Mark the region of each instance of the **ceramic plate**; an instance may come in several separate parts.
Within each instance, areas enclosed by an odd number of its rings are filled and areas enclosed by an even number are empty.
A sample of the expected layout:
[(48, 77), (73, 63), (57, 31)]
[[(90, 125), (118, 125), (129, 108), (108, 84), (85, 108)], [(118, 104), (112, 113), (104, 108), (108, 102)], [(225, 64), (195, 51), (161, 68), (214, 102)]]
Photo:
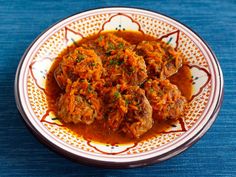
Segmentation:
[[(27, 50), (20, 61), (16, 75), (15, 86), (15, 95), (18, 108), (23, 118), (27, 124), (39, 138), (41, 140), (55, 150), (62, 154), (75, 160), (89, 164), (110, 167), (132, 167), (144, 165), (165, 160), (178, 154), (186, 149), (200, 138), (207, 131), (214, 121), (220, 108), (223, 95), (223, 76), (218, 62), (214, 54), (204, 41), (195, 33), (187, 27), (179, 22), (159, 13), (133, 8), (103, 8), (101, 9), (91, 10), (76, 14), (61, 21), (51, 27), (40, 35), (31, 45)], [(138, 143), (122, 144), (113, 145), (94, 142), (86, 140), (76, 134), (64, 126), (62, 122), (55, 118), (55, 113), (49, 109), (46, 99), (45, 86), (46, 77), (51, 65), (60, 52), (74, 42), (92, 34), (109, 30), (128, 30), (139, 31), (151, 35), (170, 43), (175, 48), (181, 51), (187, 60), (192, 73), (193, 95), (185, 113), (183, 117), (176, 122), (175, 126), (171, 126), (164, 131), (152, 138)]]

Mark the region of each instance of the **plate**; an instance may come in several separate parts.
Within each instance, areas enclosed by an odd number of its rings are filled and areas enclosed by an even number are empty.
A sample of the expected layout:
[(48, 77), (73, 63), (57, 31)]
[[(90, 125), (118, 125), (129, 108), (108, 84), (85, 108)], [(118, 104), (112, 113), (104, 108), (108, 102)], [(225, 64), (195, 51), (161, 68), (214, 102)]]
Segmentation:
[[(194, 32), (183, 24), (171, 18), (159, 13), (141, 9), (121, 7), (114, 7), (110, 8), (104, 8), (86, 11), (69, 17), (55, 24), (44, 32), (31, 44), (22, 57), (17, 70), (15, 81), (15, 95), (17, 106), (25, 122), (39, 139), (53, 149), (67, 157), (83, 163), (107, 167), (136, 167), (162, 161), (170, 158), (180, 153), (189, 147), (205, 134), (215, 120), (221, 106), (223, 97), (223, 75), (216, 57), (207, 44)], [(55, 118), (55, 114), (52, 110), (48, 109), (48, 104), (46, 100), (45, 81), (49, 70), (53, 62), (60, 52), (74, 42), (92, 34), (112, 30), (139, 31), (153, 36), (169, 43), (176, 49), (180, 50), (188, 61), (192, 74), (193, 95), (185, 113), (183, 117), (177, 121), (175, 126), (170, 127), (163, 132), (147, 140), (138, 143), (120, 144), (115, 145), (99, 143), (84, 139), (65, 127), (62, 122)]]

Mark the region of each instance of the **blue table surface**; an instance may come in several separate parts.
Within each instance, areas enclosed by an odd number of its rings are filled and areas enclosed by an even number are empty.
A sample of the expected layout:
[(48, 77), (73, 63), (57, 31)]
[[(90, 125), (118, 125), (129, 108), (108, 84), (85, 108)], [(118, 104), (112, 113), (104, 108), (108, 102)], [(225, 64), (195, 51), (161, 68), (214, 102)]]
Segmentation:
[[(177, 176), (181, 177), (190, 176), (236, 176), (236, 82), (235, 78), (236, 74), (236, 1), (204, 0), (183, 1), (179, 0), (173, 1), (140, 0), (132, 1), (111, 0), (93, 1), (88, 0), (84, 1), (28, 1), (24, 0), (18, 1), (14, 0), (8, 1), (4, 1), (0, 0), (0, 176), (111, 176)], [(63, 18), (75, 13), (89, 9), (108, 6), (127, 6), (138, 7), (158, 11), (179, 20), (189, 26), (207, 41), (217, 56), (223, 70), (225, 83), (225, 94), (222, 108), (216, 121), (203, 138), (183, 153), (171, 159), (161, 163), (140, 168), (128, 169), (107, 169), (85, 166), (71, 161), (50, 150), (39, 142), (26, 127), (16, 107), (14, 96), (14, 82), (15, 72), (19, 61), (25, 50), (30, 44), (41, 32), (54, 23)]]

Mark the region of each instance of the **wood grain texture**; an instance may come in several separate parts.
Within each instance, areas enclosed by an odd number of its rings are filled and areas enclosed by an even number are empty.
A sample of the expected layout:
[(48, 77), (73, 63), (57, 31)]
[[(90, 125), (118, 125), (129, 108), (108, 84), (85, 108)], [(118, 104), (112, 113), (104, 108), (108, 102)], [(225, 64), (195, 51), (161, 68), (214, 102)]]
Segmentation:
[[(236, 82), (235, 78), (236, 74), (236, 46), (235, 42), (236, 36), (236, 1), (218, 1), (203, 0), (183, 1), (179, 0), (173, 1), (140, 0), (132, 1), (111, 0), (95, 1), (56, 1), (20, 1), (12, 0), (10, 1), (0, 1), (0, 176), (91, 176), (104, 176), (108, 177), (119, 176), (176, 176), (180, 177), (191, 176), (236, 176)], [(16, 108), (14, 96), (14, 79), (17, 66), (20, 59), (27, 47), (41, 32), (54, 23), (65, 17), (78, 12), (93, 8), (108, 6), (118, 6), (138, 7), (158, 11), (177, 19), (193, 29), (204, 39), (205, 39), (214, 51), (220, 62), (224, 74), (225, 84), (225, 95), (222, 109), (216, 121), (206, 135), (197, 143), (183, 153), (165, 162), (141, 168), (112, 170), (85, 166), (71, 161), (51, 151), (39, 142), (26, 127), (21, 117)]]

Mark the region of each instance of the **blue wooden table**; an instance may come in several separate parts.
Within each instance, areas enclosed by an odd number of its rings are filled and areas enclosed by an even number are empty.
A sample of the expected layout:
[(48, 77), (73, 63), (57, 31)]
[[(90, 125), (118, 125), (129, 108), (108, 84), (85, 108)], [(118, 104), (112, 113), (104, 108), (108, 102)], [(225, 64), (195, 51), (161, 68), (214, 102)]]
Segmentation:
[[(119, 0), (85, 1), (32, 1), (0, 0), (0, 176), (84, 176), (106, 176), (110, 177), (117, 176), (176, 176), (180, 177), (191, 176), (236, 176), (236, 78), (236, 1), (205, 0), (183, 1), (179, 0), (175, 1), (159, 1), (153, 0), (123, 1)], [(167, 161), (157, 164), (141, 168), (112, 170), (86, 166), (70, 161), (50, 150), (36, 139), (26, 127), (21, 117), (16, 108), (14, 96), (14, 82), (15, 72), (19, 61), (23, 53), (27, 47), (41, 32), (54, 23), (63, 18), (72, 14), (89, 9), (107, 6), (127, 6), (138, 7), (158, 11), (177, 19), (190, 27), (206, 40), (214, 51), (220, 62), (224, 74), (225, 84), (225, 94), (223, 106), (216, 121), (205, 136), (198, 142), (185, 152)]]

